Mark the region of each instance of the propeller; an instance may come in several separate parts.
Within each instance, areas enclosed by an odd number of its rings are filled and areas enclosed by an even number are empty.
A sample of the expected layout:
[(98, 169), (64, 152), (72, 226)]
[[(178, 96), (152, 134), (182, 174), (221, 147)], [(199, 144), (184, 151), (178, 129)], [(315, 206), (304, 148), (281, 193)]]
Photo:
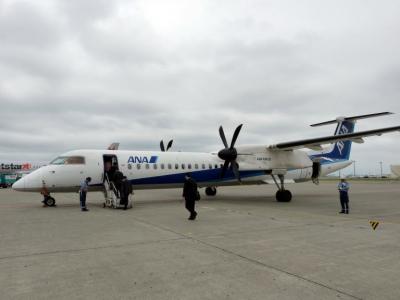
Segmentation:
[(239, 170), (239, 167), (236, 161), (236, 159), (238, 155), (236, 148), (234, 147), (239, 134), (243, 124), (240, 124), (235, 130), (235, 131), (232, 138), (230, 146), (228, 146), (224, 131), (222, 126), (220, 126), (219, 131), (220, 136), (225, 148), (219, 151), (218, 153), (218, 157), (223, 160), (225, 161), (221, 173), (221, 178), (223, 178), (229, 166), (230, 166), (235, 176), (240, 183), (241, 181)]
[(173, 141), (174, 140), (170, 140), (167, 145), (167, 148), (165, 148), (163, 140), (161, 140), (160, 143), (160, 148), (162, 152), (166, 152), (167, 151), (172, 147)]

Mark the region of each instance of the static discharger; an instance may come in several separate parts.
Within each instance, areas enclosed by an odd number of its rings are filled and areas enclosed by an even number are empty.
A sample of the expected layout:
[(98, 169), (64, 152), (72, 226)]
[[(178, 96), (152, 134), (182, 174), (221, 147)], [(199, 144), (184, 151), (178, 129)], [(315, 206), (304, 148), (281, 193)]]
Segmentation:
[(377, 226), (378, 228), (379, 222), (377, 221), (371, 221), (369, 222), (371, 226), (373, 229), (374, 230), (376, 230)]

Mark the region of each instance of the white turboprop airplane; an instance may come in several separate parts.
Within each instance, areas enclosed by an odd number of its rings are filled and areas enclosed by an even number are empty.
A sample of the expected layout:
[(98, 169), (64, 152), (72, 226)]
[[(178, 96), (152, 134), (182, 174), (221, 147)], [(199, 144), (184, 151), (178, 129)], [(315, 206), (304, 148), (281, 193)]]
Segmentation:
[[(75, 192), (79, 189), (80, 183), (86, 177), (92, 177), (90, 191), (107, 191), (109, 184), (105, 184), (107, 178), (105, 170), (107, 165), (119, 170), (129, 179), (135, 189), (178, 188), (183, 186), (185, 174), (190, 172), (200, 187), (205, 187), (206, 195), (212, 196), (216, 194), (216, 187), (221, 186), (265, 184), (273, 183), (277, 186), (276, 200), (280, 202), (287, 202), (291, 200), (292, 196), (291, 192), (285, 188), (285, 183), (312, 181), (318, 184), (318, 176), (326, 175), (348, 166), (352, 163), (349, 159), (352, 142), (363, 143), (363, 137), (380, 135), (387, 132), (400, 131), (400, 126), (363, 131), (355, 133), (354, 128), (356, 120), (392, 114), (388, 112), (350, 117), (340, 117), (334, 120), (311, 125), (318, 126), (333, 124), (337, 124), (335, 135), (280, 143), (271, 145), (235, 146), (242, 125), (237, 126), (230, 144), (228, 146), (222, 126), (218, 129), (225, 148), (216, 153), (135, 151), (115, 150), (76, 150), (65, 153), (55, 159), (48, 165), (39, 169), (24, 177), (13, 185), (13, 190), (34, 192), (40, 191), (44, 183), (50, 192)], [(323, 150), (322, 145), (334, 144), (330, 150)], [(314, 150), (312, 154), (299, 150), (304, 148)], [(54, 205), (54, 199), (48, 205)]]

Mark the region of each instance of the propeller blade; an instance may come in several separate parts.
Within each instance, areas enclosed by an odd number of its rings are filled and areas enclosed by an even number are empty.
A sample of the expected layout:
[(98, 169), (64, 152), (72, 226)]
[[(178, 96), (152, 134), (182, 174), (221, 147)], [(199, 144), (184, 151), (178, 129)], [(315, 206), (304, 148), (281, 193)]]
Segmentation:
[(229, 161), (225, 161), (225, 162), (221, 171), (221, 176), (219, 177), (223, 178), (224, 177), (229, 165)]
[(220, 126), (219, 131), (220, 136), (225, 147), (226, 148), (228, 148), (228, 146), (224, 132), (223, 128), (221, 127), (223, 126)]
[(236, 129), (232, 138), (231, 144), (230, 148), (232, 149), (233, 148), (235, 144), (241, 129), (243, 125), (244, 124), (240, 124)]
[(238, 164), (236, 162), (232, 162), (231, 165), (233, 172), (238, 181), (241, 182), (240, 174), (238, 168)]
[(174, 140), (170, 140), (167, 146), (166, 151), (167, 151), (172, 147), (173, 141)]
[(165, 152), (165, 149), (164, 144), (162, 139), (160, 142), (160, 148), (162, 152)]

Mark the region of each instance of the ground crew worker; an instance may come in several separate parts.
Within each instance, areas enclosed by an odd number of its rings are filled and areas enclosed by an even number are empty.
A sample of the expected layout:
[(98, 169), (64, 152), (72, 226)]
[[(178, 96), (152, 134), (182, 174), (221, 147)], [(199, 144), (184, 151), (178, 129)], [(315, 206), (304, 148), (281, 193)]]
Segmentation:
[(86, 206), (86, 197), (89, 185), (89, 184), (91, 181), (91, 177), (87, 177), (86, 179), (82, 181), (81, 186), (79, 191), (80, 195), (80, 205), (81, 211), (88, 211), (87, 207)]
[(348, 182), (347, 182), (345, 178), (342, 178), (340, 183), (338, 184), (338, 188), (340, 196), (341, 209), (340, 213), (343, 213), (348, 214), (349, 212), (349, 200), (348, 193), (350, 186)]
[(123, 176), (122, 182), (121, 185), (121, 199), (120, 204), (124, 204), (124, 208), (122, 209), (126, 210), (128, 205), (129, 199), (129, 195), (132, 194), (133, 190), (132, 189), (132, 185), (129, 180), (128, 181), (126, 176)]
[(193, 178), (191, 177), (190, 173), (189, 173), (185, 175), (185, 179), (183, 191), (183, 196), (185, 199), (185, 206), (186, 208), (190, 213), (188, 220), (195, 220), (197, 215), (197, 213), (195, 210), (195, 202), (198, 197), (198, 193), (197, 184)]

